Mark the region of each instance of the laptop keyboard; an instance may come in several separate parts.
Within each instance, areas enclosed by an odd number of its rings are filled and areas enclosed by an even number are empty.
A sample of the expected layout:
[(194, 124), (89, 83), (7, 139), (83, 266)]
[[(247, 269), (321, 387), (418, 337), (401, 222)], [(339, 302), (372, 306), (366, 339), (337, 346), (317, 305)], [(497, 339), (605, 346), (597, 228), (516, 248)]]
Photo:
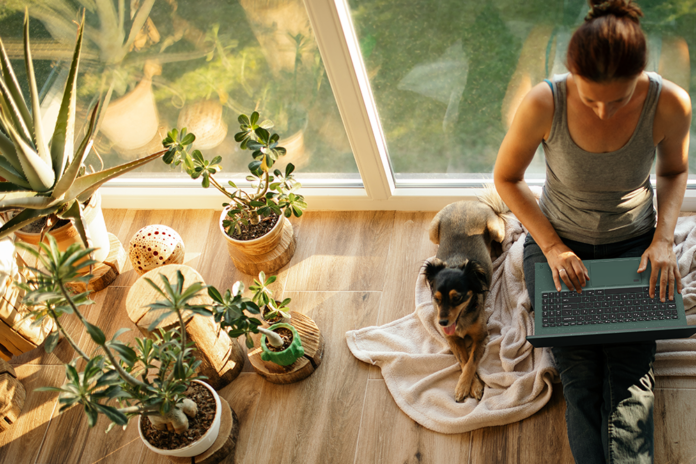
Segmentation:
[(542, 293), (542, 327), (573, 326), (603, 324), (619, 324), (631, 322), (678, 319), (676, 301), (667, 299), (664, 303), (659, 300), (659, 287), (655, 293), (656, 297), (652, 300), (649, 296), (649, 286), (632, 288), (584, 290), (580, 294), (574, 291), (550, 292)]

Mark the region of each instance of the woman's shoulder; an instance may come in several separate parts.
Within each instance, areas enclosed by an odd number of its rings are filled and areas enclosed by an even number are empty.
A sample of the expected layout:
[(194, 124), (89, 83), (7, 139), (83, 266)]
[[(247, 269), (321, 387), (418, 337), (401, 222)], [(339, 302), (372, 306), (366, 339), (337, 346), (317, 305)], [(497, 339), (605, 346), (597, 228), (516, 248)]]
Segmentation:
[(662, 87), (657, 104), (654, 121), (654, 132), (656, 142), (659, 143), (666, 138), (670, 139), (675, 137), (682, 138), (688, 131), (690, 126), (692, 109), (691, 102), (689, 95), (685, 90), (676, 84), (664, 78), (662, 80)]

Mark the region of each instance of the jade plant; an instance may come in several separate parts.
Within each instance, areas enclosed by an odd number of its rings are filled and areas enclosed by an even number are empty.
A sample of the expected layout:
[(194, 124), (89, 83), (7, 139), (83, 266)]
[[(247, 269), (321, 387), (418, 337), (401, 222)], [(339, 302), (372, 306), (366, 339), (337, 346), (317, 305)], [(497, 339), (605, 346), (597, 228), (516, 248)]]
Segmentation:
[(269, 276), (267, 279), (263, 271), (259, 273), (258, 280), (254, 278), (254, 284), (249, 287), (253, 293), (252, 297), (252, 301), (257, 304), (260, 308), (267, 308), (262, 316), (266, 320), (272, 321), (279, 317), (285, 320), (291, 319), (290, 315), (287, 311), (291, 299), (287, 298), (281, 301), (273, 299), (273, 293), (268, 286), (276, 281), (276, 276)]
[(164, 150), (130, 162), (96, 172), (88, 172), (85, 160), (91, 150), (97, 119), (98, 104), (92, 109), (89, 124), (85, 133), (75, 147), (77, 78), (84, 30), (84, 15), (79, 26), (74, 52), (57, 119), (52, 135), (42, 121), (39, 95), (30, 51), (29, 18), (27, 11), (24, 23), (24, 51), (30, 103), (26, 102), (12, 66), (1, 40), (0, 41), (0, 175), (6, 182), (0, 182), (0, 211), (13, 209), (18, 213), (0, 228), (0, 239), (40, 218), (50, 217), (49, 223), (55, 223), (57, 218), (72, 220), (87, 248), (90, 244), (83, 217), (84, 204), (105, 182), (141, 166), (162, 155)]
[(234, 284), (232, 291), (228, 289), (223, 295), (215, 287), (208, 286), (208, 294), (213, 301), (212, 309), (215, 320), (221, 327), (226, 330), (230, 338), (237, 338), (244, 334), (247, 348), (252, 349), (255, 345), (251, 333), (261, 333), (267, 337), (271, 345), (277, 347), (283, 347), (283, 340), (276, 333), (261, 326), (262, 322), (258, 319), (246, 316), (245, 311), (254, 314), (260, 314), (259, 306), (252, 300), (243, 296), (244, 288), (243, 282), (239, 281)]
[(295, 168), (292, 163), (288, 163), (283, 173), (278, 169), (272, 170), (274, 165), (287, 151), (278, 144), (280, 136), (269, 131), (273, 126), (273, 122), (267, 120), (259, 123), (259, 113), (254, 112), (250, 117), (244, 114), (239, 116), (240, 130), (234, 137), (242, 150), (250, 150), (253, 159), (248, 166), (250, 173), (246, 178), (250, 183), (253, 191), (249, 192), (239, 187), (233, 181), (228, 181), (228, 187), (223, 186), (215, 177), (221, 170), (220, 163), (222, 158), (217, 156), (211, 160), (205, 159), (200, 150), (190, 150), (196, 136), (185, 129), (170, 131), (162, 143), (167, 150), (163, 158), (165, 163), (174, 167), (180, 166), (193, 179), (200, 179), (204, 188), (213, 186), (229, 199), (222, 206), (229, 208), (222, 225), (229, 236), (236, 239), (243, 239), (247, 237), (252, 227), (265, 222), (274, 222), (282, 217), (301, 216), (307, 205), (303, 196), (296, 192), (302, 185), (292, 176)]

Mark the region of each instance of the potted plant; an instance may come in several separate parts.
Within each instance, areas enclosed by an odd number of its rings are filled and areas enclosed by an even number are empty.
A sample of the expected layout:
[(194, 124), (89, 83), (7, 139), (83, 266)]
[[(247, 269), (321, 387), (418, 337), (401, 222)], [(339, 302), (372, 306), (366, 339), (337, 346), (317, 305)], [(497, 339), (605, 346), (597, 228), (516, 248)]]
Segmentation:
[[(205, 287), (198, 281), (185, 288), (183, 275), (178, 272), (177, 281), (172, 283), (163, 275), (164, 291), (148, 280), (151, 285), (162, 295), (163, 299), (150, 305), (150, 310), (159, 313), (150, 328), (154, 329), (159, 322), (170, 315), (176, 315), (180, 324), (169, 331), (160, 330), (154, 338), (136, 339), (136, 346), (119, 341), (118, 337), (129, 329), (119, 329), (110, 341), (100, 328), (88, 322), (79, 308), (93, 303), (86, 293), (72, 294), (66, 284), (88, 278), (79, 276), (79, 268), (90, 265), (92, 261), (82, 261), (91, 251), (73, 243), (65, 252), (59, 251), (55, 239), (49, 234), (49, 244), (40, 243), (41, 252), (20, 243), (42, 263), (42, 268), (31, 268), (37, 277), (26, 283), (18, 283), (26, 291), (25, 304), (32, 308), (31, 314), (38, 322), (48, 317), (53, 320), (57, 328), (46, 340), (45, 348), (48, 353), (56, 347), (60, 334), (68, 341), (78, 355), (76, 359), (65, 365), (67, 381), (62, 387), (41, 387), (38, 391), (58, 391), (61, 412), (75, 404), (82, 404), (90, 427), (94, 426), (100, 413), (104, 415), (115, 425), (126, 426), (132, 417), (139, 416), (139, 433), (148, 447), (157, 453), (183, 457), (200, 455), (214, 443), (220, 426), (221, 407), (220, 398), (212, 388), (203, 383), (195, 371), (200, 363), (193, 356), (193, 349), (187, 340), (184, 321), (194, 314), (209, 316), (213, 314), (206, 305), (189, 304)], [(83, 325), (94, 343), (98, 345), (101, 354), (88, 356), (74, 341), (59, 321), (63, 314), (74, 314)], [(199, 429), (192, 435), (200, 437), (192, 440), (184, 433), (191, 427)], [(81, 358), (86, 364), (80, 373), (75, 366)], [(207, 414), (196, 414), (201, 409)]]
[(212, 309), (216, 321), (223, 329), (227, 329), (228, 335), (233, 339), (245, 334), (247, 348), (254, 349), (254, 341), (250, 334), (255, 333), (262, 333), (261, 339), (262, 359), (283, 366), (291, 365), (300, 357), (304, 355), (300, 337), (296, 330), (291, 325), (283, 323), (276, 324), (268, 328), (261, 327), (262, 322), (255, 318), (251, 318), (245, 315), (244, 310), (254, 314), (259, 314), (260, 310), (258, 306), (253, 300), (243, 297), (244, 287), (243, 282), (236, 282), (231, 293), (228, 289), (223, 297), (214, 287), (208, 287), (208, 293), (214, 302)]
[(97, 189), (107, 181), (141, 166), (163, 155), (163, 150), (140, 159), (96, 172), (89, 172), (84, 162), (91, 149), (96, 124), (98, 104), (92, 110), (88, 128), (75, 149), (74, 143), (77, 83), (77, 78), (84, 28), (84, 16), (79, 27), (73, 56), (54, 130), (51, 137), (42, 122), (39, 98), (30, 50), (29, 33), (29, 16), (26, 12), (24, 26), (24, 46), (30, 102), (26, 103), (1, 39), (0, 44), (1, 58), (0, 97), (0, 125), (5, 132), (0, 131), (0, 176), (6, 180), (0, 183), (0, 191), (3, 195), (0, 205), (0, 211), (13, 210), (17, 213), (0, 228), (0, 239), (41, 218), (48, 220), (35, 237), (36, 243), (40, 242), (45, 231), (55, 226), (59, 219), (70, 221), (74, 227), (74, 233), (67, 233), (66, 243), (60, 245), (65, 249), (72, 239), (80, 240), (87, 248), (95, 244), (97, 251), (94, 259), (99, 263), (109, 254), (109, 241), (101, 212)]
[(173, 129), (163, 141), (167, 151), (163, 158), (164, 162), (175, 167), (180, 165), (192, 179), (201, 179), (204, 189), (212, 185), (230, 200), (223, 203), (224, 209), (220, 219), (220, 227), (228, 243), (228, 250), (235, 266), (243, 272), (256, 274), (260, 271), (273, 272), (288, 263), (294, 252), (294, 238), (292, 234), (292, 227), (286, 218), (293, 216), (300, 217), (307, 206), (302, 195), (296, 192), (302, 185), (293, 178), (294, 165), (289, 162), (284, 172), (272, 168), (278, 159), (285, 154), (285, 149), (278, 145), (279, 136), (268, 131), (274, 126), (270, 121), (259, 122), (259, 114), (255, 111), (250, 117), (243, 114), (238, 117), (241, 131), (235, 135), (235, 140), (240, 143), (240, 149), (252, 151), (252, 160), (248, 166), (250, 174), (246, 179), (252, 183), (250, 192), (244, 190), (231, 181), (228, 182), (229, 190), (214, 177), (221, 169), (219, 156), (207, 161), (199, 150), (189, 151), (189, 147), (195, 140), (195, 136), (184, 128), (180, 131)]
[(249, 287), (253, 294), (252, 301), (262, 308), (262, 318), (270, 325), (281, 322), (288, 323), (292, 318), (287, 309), (291, 299), (287, 298), (282, 301), (273, 299), (273, 293), (268, 286), (276, 281), (277, 276), (272, 276), (266, 277), (264, 272), (260, 272), (258, 278), (254, 280), (254, 284)]

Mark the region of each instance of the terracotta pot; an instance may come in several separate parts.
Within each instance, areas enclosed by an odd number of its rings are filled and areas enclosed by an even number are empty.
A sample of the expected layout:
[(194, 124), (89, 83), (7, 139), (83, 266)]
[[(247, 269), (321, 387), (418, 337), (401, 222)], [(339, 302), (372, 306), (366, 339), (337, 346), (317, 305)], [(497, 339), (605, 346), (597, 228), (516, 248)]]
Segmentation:
[(179, 113), (177, 127), (187, 128), (188, 132), (196, 134), (196, 139), (194, 143), (195, 147), (200, 150), (208, 150), (216, 147), (224, 141), (227, 135), (228, 127), (223, 118), (223, 108), (219, 101), (213, 100), (202, 100), (185, 106)]
[(152, 451), (158, 454), (176, 457), (191, 457), (201, 455), (212, 446), (218, 437), (221, 421), (222, 410), (220, 398), (217, 392), (210, 386), (204, 382), (195, 380), (192, 381), (203, 385), (211, 392), (215, 399), (216, 407), (215, 417), (210, 427), (204, 435), (198, 440), (185, 447), (173, 450), (165, 450), (157, 448), (150, 444), (144, 436), (142, 432), (141, 422), (143, 416), (139, 416), (138, 425), (138, 431), (141, 439), (146, 446)]
[[(101, 207), (101, 198), (98, 191), (91, 198), (84, 211), (84, 217), (89, 234), (92, 241), (93, 247), (99, 248), (94, 252), (94, 259), (99, 262), (103, 262), (109, 254), (110, 248), (110, 243)], [(71, 222), (49, 232), (56, 240), (61, 251), (65, 251), (72, 243), (82, 243), (79, 233)], [(40, 235), (39, 233), (29, 233), (19, 230), (14, 232), (17, 239), (38, 247)], [(47, 237), (44, 237), (44, 243), (48, 243)]]
[(159, 122), (158, 114), (151, 79), (146, 77), (129, 93), (109, 104), (100, 123), (100, 132), (106, 136), (119, 148), (126, 150), (136, 150), (146, 146), (157, 135)]

